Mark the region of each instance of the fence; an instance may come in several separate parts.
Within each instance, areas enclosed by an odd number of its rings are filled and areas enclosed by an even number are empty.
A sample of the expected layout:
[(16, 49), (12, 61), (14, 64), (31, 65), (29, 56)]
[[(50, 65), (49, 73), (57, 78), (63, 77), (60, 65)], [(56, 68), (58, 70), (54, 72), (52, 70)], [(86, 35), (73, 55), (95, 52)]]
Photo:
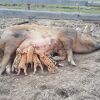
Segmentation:
[[(100, 14), (82, 14), (79, 12), (75, 13), (74, 11), (74, 13), (60, 12), (43, 11), (41, 11), (28, 10), (16, 9), (7, 9), (1, 8), (0, 11), (0, 16), (14, 17), (25, 18), (38, 18), (53, 19), (67, 19), (82, 20), (95, 20), (93, 21), (97, 20), (100, 21)], [(30, 4), (42, 4), (61, 5), (76, 6), (96, 6), (100, 7), (100, 2), (87, 1), (73, 0), (67, 1), (69, 0), (0, 0), (0, 4), (28, 4), (28, 8), (30, 9)]]

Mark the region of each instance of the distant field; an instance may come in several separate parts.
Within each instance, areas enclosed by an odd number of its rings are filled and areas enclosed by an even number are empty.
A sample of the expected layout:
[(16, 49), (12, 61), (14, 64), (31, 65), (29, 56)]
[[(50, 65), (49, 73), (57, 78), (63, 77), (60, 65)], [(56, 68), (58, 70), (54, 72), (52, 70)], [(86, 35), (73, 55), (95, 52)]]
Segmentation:
[[(50, 11), (63, 12), (76, 12), (85, 13), (96, 14), (100, 14), (100, 7), (93, 7), (79, 6), (72, 6), (58, 5), (37, 5), (33, 4), (35, 5), (31, 5), (31, 10), (37, 10), (41, 11), (39, 10), (46, 11)], [(14, 4), (8, 4), (2, 5), (1, 3), (0, 8), (18, 9), (27, 9), (27, 5), (23, 4), (25, 5), (17, 4), (18, 5)], [(100, 1), (100, 0), (97, 0), (99, 1)]]
[(95, 2), (96, 1), (100, 1), (100, 0), (79, 0), (82, 1), (90, 1)]

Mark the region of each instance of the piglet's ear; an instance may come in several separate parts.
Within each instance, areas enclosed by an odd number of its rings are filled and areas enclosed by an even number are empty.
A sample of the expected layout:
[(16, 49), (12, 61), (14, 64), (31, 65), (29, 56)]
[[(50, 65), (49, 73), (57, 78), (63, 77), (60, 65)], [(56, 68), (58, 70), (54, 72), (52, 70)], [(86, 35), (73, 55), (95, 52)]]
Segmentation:
[(27, 53), (27, 49), (26, 47), (23, 51), (23, 53)]
[(40, 57), (44, 57), (45, 53), (44, 50), (36, 50), (36, 55), (37, 53)]
[(20, 52), (22, 51), (18, 48), (17, 47), (16, 54), (22, 53)]

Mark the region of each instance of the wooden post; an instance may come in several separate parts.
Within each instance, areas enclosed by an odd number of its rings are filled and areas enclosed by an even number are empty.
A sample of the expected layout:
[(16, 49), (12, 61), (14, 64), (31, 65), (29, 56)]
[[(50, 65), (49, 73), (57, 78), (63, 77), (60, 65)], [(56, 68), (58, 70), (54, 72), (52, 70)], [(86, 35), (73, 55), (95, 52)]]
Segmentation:
[(28, 10), (32, 9), (31, 8), (31, 4), (27, 4)]
[[(31, 10), (31, 4), (29, 2), (27, 5), (28, 10)], [(28, 18), (30, 24), (32, 22), (32, 18)]]

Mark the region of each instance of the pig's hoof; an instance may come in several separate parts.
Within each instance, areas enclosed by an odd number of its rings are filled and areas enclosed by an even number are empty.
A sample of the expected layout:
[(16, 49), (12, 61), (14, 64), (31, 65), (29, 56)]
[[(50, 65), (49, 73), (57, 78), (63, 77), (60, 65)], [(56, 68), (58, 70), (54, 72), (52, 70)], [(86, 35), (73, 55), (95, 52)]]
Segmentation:
[(0, 75), (3, 75), (6, 70), (6, 68), (1, 67), (0, 70)]
[(6, 73), (9, 74), (11, 74), (11, 68), (7, 67), (6, 69)]

